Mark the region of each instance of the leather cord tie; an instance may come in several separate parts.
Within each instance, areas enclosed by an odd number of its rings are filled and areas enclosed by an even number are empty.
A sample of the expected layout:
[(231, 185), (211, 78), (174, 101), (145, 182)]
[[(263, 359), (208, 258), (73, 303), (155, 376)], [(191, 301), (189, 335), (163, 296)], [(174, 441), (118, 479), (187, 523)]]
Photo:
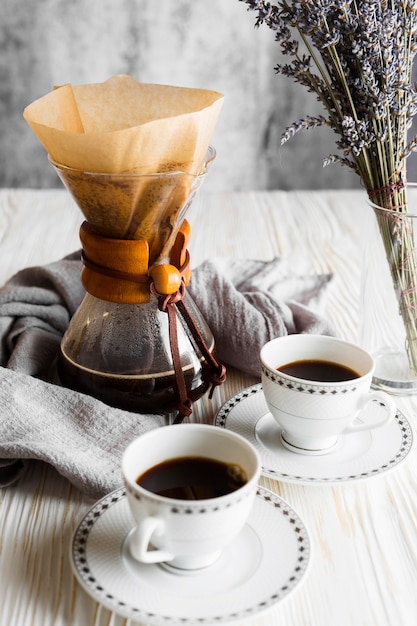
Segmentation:
[(183, 299), (185, 294), (185, 284), (183, 280), (180, 287), (174, 294), (167, 295), (158, 293), (151, 278), (149, 282), (149, 287), (151, 294), (157, 298), (159, 310), (168, 313), (169, 335), (170, 345), (174, 368), (178, 395), (178, 413), (173, 424), (179, 424), (192, 413), (192, 403), (188, 395), (186, 387), (184, 374), (181, 364), (181, 360), (178, 343), (177, 326), (177, 313), (174, 307), (177, 307), (209, 367), (211, 387), (209, 398), (211, 399), (216, 386), (222, 384), (226, 378), (226, 370), (225, 366), (217, 362), (204, 340), (191, 314), (185, 304)]
[(182, 299), (177, 304), (177, 308), (178, 308), (200, 350), (208, 363), (210, 370), (210, 381), (212, 385), (209, 395), (209, 399), (211, 399), (213, 395), (215, 387), (223, 384), (226, 379), (226, 367), (215, 359), (212, 353), (208, 348), (188, 308)]

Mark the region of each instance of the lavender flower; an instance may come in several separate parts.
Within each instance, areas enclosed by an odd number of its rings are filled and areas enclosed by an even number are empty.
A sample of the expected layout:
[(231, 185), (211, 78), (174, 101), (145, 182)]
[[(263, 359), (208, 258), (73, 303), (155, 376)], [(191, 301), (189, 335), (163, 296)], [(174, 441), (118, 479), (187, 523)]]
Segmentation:
[(328, 121), (322, 116), (315, 117), (307, 116), (306, 117), (293, 124), (287, 128), (281, 139), (281, 145), (285, 143), (296, 134), (302, 130), (306, 130), (320, 126), (324, 125), (328, 125)]
[[(386, 189), (389, 184), (403, 188), (406, 177), (405, 161), (411, 152), (417, 150), (417, 138), (408, 140), (407, 134), (417, 110), (417, 91), (411, 80), (411, 68), (417, 49), (417, 0), (280, 0), (273, 4), (264, 0), (239, 0), (246, 3), (249, 11), (256, 11), (256, 27), (264, 24), (272, 30), (284, 56), (289, 58), (288, 62), (275, 66), (275, 71), (306, 87), (322, 103), (326, 116), (313, 117), (307, 116), (289, 126), (282, 135), (282, 144), (301, 130), (324, 125), (330, 126), (338, 136), (336, 143), (342, 154), (338, 157), (334, 154), (325, 160), (324, 165), (337, 162), (352, 168), (359, 174), (365, 187), (374, 194), (379, 189)], [(393, 198), (393, 205), (399, 205), (398, 198)]]

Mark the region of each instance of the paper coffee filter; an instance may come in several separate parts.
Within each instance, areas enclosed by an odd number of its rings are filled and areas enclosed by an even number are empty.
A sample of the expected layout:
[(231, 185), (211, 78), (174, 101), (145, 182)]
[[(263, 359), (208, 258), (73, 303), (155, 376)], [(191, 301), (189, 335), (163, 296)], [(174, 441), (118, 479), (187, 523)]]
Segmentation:
[(78, 170), (102, 173), (130, 173), (143, 174), (179, 170), (194, 174), (199, 173), (217, 121), (223, 101), (223, 95), (215, 91), (163, 85), (141, 83), (126, 75), (117, 75), (102, 83), (72, 86), (68, 84), (58, 87), (26, 107), (23, 116), (52, 159), (59, 163)]

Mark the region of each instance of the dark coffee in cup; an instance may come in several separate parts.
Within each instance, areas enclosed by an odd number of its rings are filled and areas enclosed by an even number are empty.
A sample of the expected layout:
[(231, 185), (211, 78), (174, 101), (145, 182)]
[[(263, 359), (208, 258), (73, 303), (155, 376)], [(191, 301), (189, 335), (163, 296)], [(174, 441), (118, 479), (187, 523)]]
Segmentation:
[(206, 424), (187, 423), (180, 426), (174, 425), (156, 428), (140, 435), (131, 443), (123, 454), (122, 469), (130, 509), (136, 525), (127, 538), (130, 554), (136, 560), (142, 563), (169, 563), (169, 569), (188, 570), (200, 570), (218, 561), (224, 549), (244, 528), (255, 500), (261, 469), (261, 460), (255, 448), (242, 436), (229, 430)]
[(307, 359), (294, 361), (278, 367), (277, 370), (283, 373), (298, 378), (318, 382), (343, 382), (360, 377), (358, 373), (352, 369), (344, 365), (334, 362), (315, 359)]
[(216, 498), (232, 492), (243, 486), (247, 481), (247, 474), (240, 466), (205, 457), (180, 457), (169, 459), (150, 468), (140, 475), (136, 480), (137, 484), (147, 490), (159, 495), (180, 500), (198, 500)]

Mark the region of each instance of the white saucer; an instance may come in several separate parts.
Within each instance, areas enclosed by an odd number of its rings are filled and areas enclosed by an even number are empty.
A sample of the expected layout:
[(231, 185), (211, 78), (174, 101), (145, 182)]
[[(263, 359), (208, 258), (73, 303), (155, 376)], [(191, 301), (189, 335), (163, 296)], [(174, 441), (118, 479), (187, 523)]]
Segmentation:
[(211, 566), (192, 574), (179, 575), (157, 564), (141, 564), (133, 560), (128, 551), (129, 532), (134, 526), (124, 489), (119, 489), (97, 502), (83, 518), (75, 532), (71, 547), (71, 561), (75, 574), (83, 588), (95, 599), (109, 609), (125, 617), (157, 626), (212, 624), (235, 622), (259, 614), (282, 600), (297, 587), (307, 570), (310, 559), (310, 541), (304, 525), (295, 511), (281, 498), (267, 489), (259, 487), (254, 507), (247, 524), (237, 538), (231, 543), (217, 562)]
[(398, 409), (394, 421), (377, 429), (341, 435), (334, 449), (328, 455), (312, 456), (297, 454), (286, 448), (281, 441), (281, 429), (267, 409), (261, 383), (243, 390), (223, 405), (216, 418), (216, 425), (233, 431), (245, 437), (256, 447), (261, 456), (263, 475), (280, 481), (307, 484), (334, 484), (367, 479), (384, 473), (396, 467), (406, 459), (414, 445), (412, 429), (404, 415)]

